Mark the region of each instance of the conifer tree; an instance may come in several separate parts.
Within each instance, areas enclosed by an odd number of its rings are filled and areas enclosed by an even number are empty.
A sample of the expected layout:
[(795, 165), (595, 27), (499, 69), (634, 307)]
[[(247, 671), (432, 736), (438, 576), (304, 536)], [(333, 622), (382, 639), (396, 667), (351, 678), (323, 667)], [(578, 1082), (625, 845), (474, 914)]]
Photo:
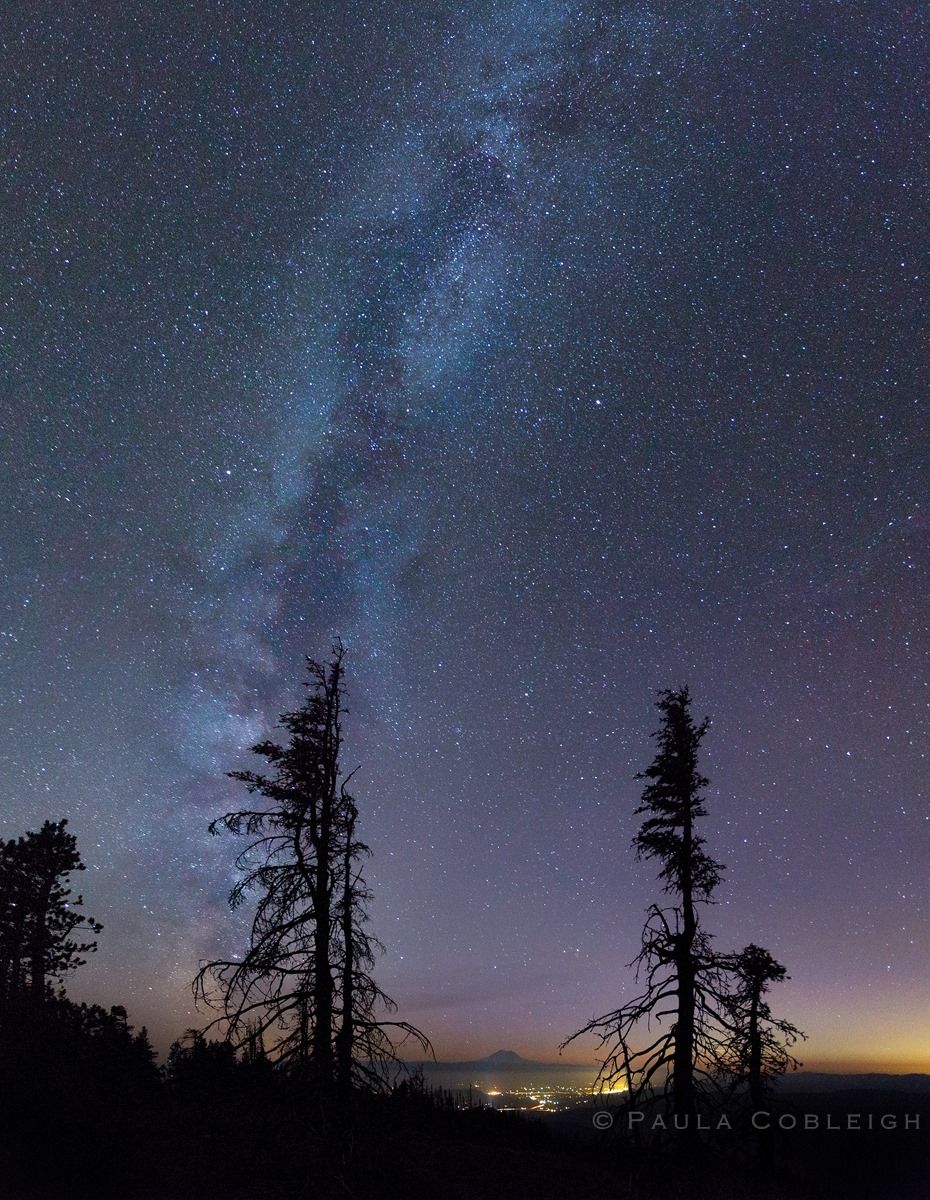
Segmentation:
[(269, 766), (269, 772), (237, 771), (230, 774), (262, 802), (254, 807), (231, 811), (210, 825), (211, 833), (226, 831), (248, 839), (236, 862), (240, 877), (229, 897), (233, 908), (254, 899), (255, 907), (248, 944), (243, 957), (206, 963), (195, 980), (195, 995), (221, 1011), (208, 1028), (222, 1024), (228, 1042), (243, 1048), (260, 1040), (270, 1059), (309, 1078), (323, 1099), (350, 1091), (354, 1083), (380, 1081), (379, 1065), (396, 1059), (394, 1035), (415, 1037), (425, 1049), (429, 1041), (410, 1024), (386, 1019), (395, 1007), (369, 973), (380, 945), (365, 930), (368, 893), (359, 865), (368, 848), (355, 837), (358, 810), (342, 765), (344, 702), (344, 647), (337, 643), (327, 664), (308, 658), (308, 695), (303, 705), (279, 718), (285, 741), (264, 740), (252, 748)]
[[(674, 898), (671, 907), (650, 906), (636, 963), (638, 976), (645, 976), (645, 990), (630, 1003), (593, 1020), (567, 1040), (566, 1045), (583, 1034), (596, 1032), (604, 1053), (599, 1080), (603, 1087), (627, 1086), (632, 1104), (654, 1097), (657, 1091), (670, 1096), (672, 1111), (686, 1129), (696, 1129), (698, 1077), (711, 1083), (720, 1032), (718, 1014), (723, 986), (720, 968), (699, 918), (699, 905), (711, 900), (724, 868), (707, 854), (697, 826), (706, 813), (704, 794), (708, 781), (699, 770), (699, 750), (709, 722), (694, 722), (688, 688), (662, 691), (656, 703), (663, 721), (654, 736), (658, 748), (650, 766), (637, 777), (647, 781), (636, 814), (645, 818), (633, 843), (638, 858), (658, 860), (665, 889)], [(655, 1036), (655, 1020), (661, 1031)]]
[(752, 1107), (758, 1110), (765, 1104), (771, 1081), (800, 1065), (789, 1049), (806, 1036), (788, 1021), (774, 1017), (766, 997), (771, 985), (789, 979), (786, 969), (764, 948), (751, 943), (738, 954), (725, 961), (729, 984), (725, 1000), (728, 1035), (720, 1049), (720, 1072), (734, 1087), (745, 1084)]
[(67, 831), (67, 820), (45, 822), (38, 832), (27, 832), (23, 837), (0, 844), (0, 1002), (29, 997), (34, 1004), (44, 1002), (54, 983), (62, 984), (65, 976), (86, 962), (86, 955), (97, 950), (96, 936), (103, 926), (82, 912), (83, 897), (72, 893), (69, 876), (84, 869), (74, 835)]

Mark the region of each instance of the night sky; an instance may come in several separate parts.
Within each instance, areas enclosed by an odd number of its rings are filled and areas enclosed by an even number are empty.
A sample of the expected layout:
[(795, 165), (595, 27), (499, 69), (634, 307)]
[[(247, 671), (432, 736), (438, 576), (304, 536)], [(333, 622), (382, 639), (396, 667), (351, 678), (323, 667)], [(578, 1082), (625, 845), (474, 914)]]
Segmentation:
[(105, 932), (71, 994), (124, 1005), (164, 1046), (197, 1018), (188, 989), (199, 958), (241, 945), (243, 918), (227, 912), (235, 839), (209, 837), (206, 823), (242, 794), (225, 776), (284, 708), (300, 703), (304, 657), (345, 638), (352, 697), (347, 766), (356, 766), (385, 987), (448, 1059), (506, 1047), (550, 1061), (564, 1036), (633, 993), (629, 970), (656, 872), (629, 851), (658, 688), (690, 683), (698, 715), (707, 712), (708, 850), (728, 865), (719, 901), (705, 916), (722, 949), (760, 941), (790, 968), (775, 1007), (808, 1032), (807, 1066), (929, 1071), (930, 452), (926, 324), (930, 25), (918, 6), (894, 1), (593, 3), (70, 3), (30, 0), (4, 10), (0, 96), (0, 346), (4, 410), (0, 521), (0, 836), (67, 815), (89, 868), (80, 883)]

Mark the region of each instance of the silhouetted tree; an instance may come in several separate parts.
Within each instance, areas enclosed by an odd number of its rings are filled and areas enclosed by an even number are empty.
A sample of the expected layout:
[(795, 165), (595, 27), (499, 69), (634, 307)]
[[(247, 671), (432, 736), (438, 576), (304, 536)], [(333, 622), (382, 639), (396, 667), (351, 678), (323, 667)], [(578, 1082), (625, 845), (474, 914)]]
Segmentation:
[[(711, 900), (723, 867), (707, 854), (696, 827), (706, 812), (702, 795), (708, 782), (698, 769), (699, 747), (709, 725), (706, 719), (696, 724), (691, 714), (689, 689), (661, 691), (657, 703), (663, 722), (654, 735), (658, 749), (651, 765), (638, 778), (647, 780), (636, 814), (646, 816), (633, 843), (638, 858), (657, 859), (661, 865), (659, 876), (676, 901), (672, 908), (650, 906), (635, 967), (645, 978), (645, 991), (628, 1004), (588, 1023), (563, 1044), (591, 1031), (599, 1036), (605, 1054), (598, 1081), (604, 1087), (625, 1083), (632, 1103), (644, 1100), (660, 1084), (671, 1097), (673, 1112), (693, 1131), (697, 1123), (696, 1077), (713, 1085), (712, 1067), (721, 1033), (718, 1016), (723, 984), (721, 969), (698, 918), (698, 905)], [(662, 1029), (658, 1038), (643, 1034), (654, 1019)], [(635, 1048), (635, 1040), (646, 1041), (645, 1047)]]
[(164, 1068), (164, 1078), (171, 1089), (186, 1099), (216, 1101), (228, 1093), (237, 1076), (238, 1066), (235, 1047), (226, 1040), (211, 1040), (200, 1030), (188, 1029), (185, 1034), (171, 1045)]
[(33, 1004), (28, 994), (4, 1007), (0, 1028), (0, 1191), (3, 1196), (101, 1196), (131, 1194), (139, 1176), (126, 1178), (124, 1186), (109, 1190), (108, 1173), (131, 1156), (130, 1145), (147, 1126), (148, 1118), (158, 1102), (159, 1077), (146, 1031), (134, 1031), (124, 1009), (73, 1003), (61, 994), (49, 993), (41, 1004)]
[(25, 876), (22, 867), (21, 855), (16, 855), (16, 841), (0, 842), (0, 1004), (7, 1004), (19, 998), (25, 989), (26, 973), (26, 920), (27, 916)]
[(87, 962), (84, 956), (97, 950), (95, 936), (103, 928), (98, 922), (82, 913), (83, 897), (73, 895), (69, 882), (70, 874), (85, 869), (77, 849), (75, 836), (66, 830), (67, 820), (56, 822), (46, 821), (38, 832), (27, 832), (23, 837), (0, 844), (0, 1003), (16, 1000), (27, 994), (34, 1003), (46, 1000), (53, 982), (61, 983), (66, 974)]
[(352, 1080), (374, 1082), (379, 1063), (396, 1060), (393, 1035), (412, 1036), (427, 1048), (427, 1039), (410, 1024), (384, 1019), (395, 1007), (369, 974), (379, 944), (364, 929), (368, 892), (357, 863), (368, 849), (355, 838), (357, 808), (341, 765), (344, 707), (344, 648), (338, 642), (327, 665), (308, 659), (309, 689), (305, 704), (279, 719), (289, 738), (283, 746), (269, 739), (252, 748), (273, 768), (269, 775), (243, 770), (230, 774), (267, 802), (261, 807), (230, 812), (210, 826), (211, 832), (228, 831), (249, 839), (235, 863), (243, 876), (230, 893), (230, 904), (236, 908), (254, 893), (256, 905), (248, 946), (243, 958), (206, 963), (195, 980), (195, 994), (222, 1011), (208, 1028), (221, 1024), (229, 1041), (238, 1048), (261, 1039), (271, 1060), (306, 1073), (324, 1096), (350, 1089)]
[(752, 1108), (759, 1109), (765, 1104), (770, 1081), (801, 1065), (790, 1052), (790, 1048), (806, 1036), (788, 1021), (775, 1018), (765, 997), (772, 983), (781, 982), (788, 978), (786, 968), (775, 960), (767, 950), (751, 943), (738, 954), (721, 961), (728, 973), (729, 982), (724, 1001), (728, 1035), (719, 1048), (719, 1068), (721, 1075), (735, 1086), (745, 1083)]

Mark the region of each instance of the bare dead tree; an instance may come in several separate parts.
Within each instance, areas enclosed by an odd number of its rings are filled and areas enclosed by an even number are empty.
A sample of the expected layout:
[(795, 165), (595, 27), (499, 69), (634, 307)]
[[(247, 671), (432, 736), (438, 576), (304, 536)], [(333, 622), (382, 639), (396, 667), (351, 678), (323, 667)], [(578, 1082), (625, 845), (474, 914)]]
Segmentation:
[(289, 736), (283, 745), (268, 739), (252, 748), (273, 768), (269, 774), (241, 770), (230, 774), (266, 802), (262, 806), (229, 812), (209, 826), (214, 834), (225, 830), (248, 840), (235, 862), (241, 876), (229, 896), (233, 909), (255, 898), (251, 934), (243, 957), (206, 962), (194, 980), (195, 997), (219, 1012), (206, 1028), (222, 1027), (227, 1040), (238, 1048), (261, 1042), (270, 1061), (308, 1076), (324, 1098), (379, 1077), (385, 1063), (397, 1061), (397, 1044), (410, 1036), (429, 1050), (427, 1037), (410, 1024), (387, 1019), (396, 1007), (370, 976), (380, 944), (364, 930), (369, 893), (358, 863), (369, 851), (355, 836), (358, 810), (341, 765), (344, 707), (344, 647), (338, 642), (327, 665), (308, 659), (308, 698), (299, 709), (283, 714), (279, 723)]
[[(596, 1084), (601, 1091), (625, 1090), (629, 1104), (636, 1107), (660, 1098), (669, 1100), (676, 1116), (696, 1115), (697, 1105), (683, 1111), (676, 1103), (675, 1074), (680, 999), (679, 978), (681, 923), (678, 909), (649, 906), (640, 952), (630, 965), (641, 988), (636, 996), (618, 1009), (590, 1021), (563, 1043), (563, 1048), (583, 1035), (595, 1033), (602, 1058)], [(691, 1065), (693, 1098), (700, 1089), (718, 1099), (723, 1095), (717, 1068), (720, 1041), (727, 1029), (721, 1019), (726, 977), (712, 948), (710, 936), (699, 928), (692, 944), (690, 968), (694, 1006), (690, 1021), (689, 1036), (694, 1056)]]

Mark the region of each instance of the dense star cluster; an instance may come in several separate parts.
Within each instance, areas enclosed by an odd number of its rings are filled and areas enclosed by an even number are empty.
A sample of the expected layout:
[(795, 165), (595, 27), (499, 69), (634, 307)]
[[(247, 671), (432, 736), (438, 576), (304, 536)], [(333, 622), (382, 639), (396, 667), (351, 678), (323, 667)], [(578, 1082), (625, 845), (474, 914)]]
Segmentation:
[(12, 7), (2, 21), (0, 317), (4, 419), (0, 837), (67, 816), (88, 869), (81, 887), (105, 931), (80, 986), (91, 997), (124, 1004), (164, 1042), (194, 1022), (189, 986), (200, 958), (234, 953), (245, 926), (225, 909), (232, 850), (206, 833), (236, 787), (223, 772), (248, 765), (248, 747), (300, 698), (303, 657), (344, 638), (352, 702), (348, 746), (371, 864), (384, 987), (448, 1058), (483, 1053), (502, 1041), (542, 1058), (587, 1017), (619, 1004), (654, 881), (629, 850), (657, 688), (689, 683), (707, 734), (708, 847), (727, 867), (711, 923), (722, 945), (759, 941), (790, 968), (780, 1004), (810, 1034), (806, 1062), (930, 1070), (924, 988), (927, 975), (930, 485), (925, 330), (929, 28), (911, 4), (637, 0), (449, 5), (248, 3), (69, 5), (45, 1)]

